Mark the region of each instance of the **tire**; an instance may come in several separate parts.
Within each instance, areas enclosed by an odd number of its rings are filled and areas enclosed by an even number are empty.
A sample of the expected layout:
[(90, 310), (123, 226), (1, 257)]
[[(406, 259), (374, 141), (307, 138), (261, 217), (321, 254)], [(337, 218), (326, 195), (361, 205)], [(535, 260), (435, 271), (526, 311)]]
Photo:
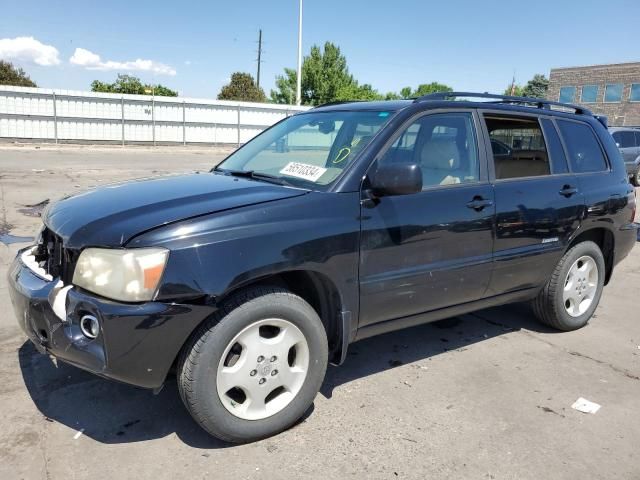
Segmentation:
[(640, 187), (640, 167), (633, 176), (632, 175), (631, 182), (632, 184), (637, 187)]
[[(576, 245), (566, 252), (556, 267), (549, 280), (532, 303), (534, 313), (541, 322), (561, 331), (570, 331), (578, 329), (586, 325), (597, 307), (603, 291), (605, 274), (605, 263), (603, 255), (598, 245), (591, 241), (585, 241)], [(590, 273), (585, 273), (589, 264), (595, 271), (596, 278)]]
[[(321, 320), (313, 308), (303, 299), (280, 287), (255, 287), (235, 294), (226, 301), (218, 312), (196, 330), (183, 349), (178, 364), (177, 381), (180, 395), (188, 411), (199, 425), (210, 434), (224, 441), (235, 443), (245, 443), (275, 435), (296, 423), (310, 407), (323, 381), (327, 367), (328, 347), (326, 332)], [(290, 349), (287, 344), (296, 342)]]

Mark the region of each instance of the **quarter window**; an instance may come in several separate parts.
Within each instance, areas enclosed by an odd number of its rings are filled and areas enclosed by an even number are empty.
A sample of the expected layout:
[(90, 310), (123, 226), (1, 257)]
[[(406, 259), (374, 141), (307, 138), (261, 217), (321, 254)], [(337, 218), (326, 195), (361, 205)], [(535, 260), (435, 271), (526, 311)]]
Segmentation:
[(607, 84), (605, 90), (605, 94), (604, 101), (612, 103), (613, 102), (620, 102), (622, 99), (623, 88), (623, 84)]
[(558, 120), (558, 125), (566, 146), (570, 165), (573, 172), (578, 173), (599, 172), (607, 169), (607, 164), (604, 155), (592, 129), (585, 123), (561, 120)]
[(635, 102), (640, 102), (640, 84), (633, 84), (631, 85), (630, 96), (630, 101)]
[(566, 86), (560, 88), (559, 102), (564, 103), (571, 103), (575, 101), (576, 87), (572, 86)]
[(582, 87), (581, 98), (583, 103), (594, 103), (597, 101), (598, 87), (597, 85), (587, 85)]
[(435, 114), (422, 117), (406, 128), (384, 155), (379, 162), (406, 162), (419, 164), (422, 172), (424, 188), (442, 185), (451, 185), (476, 182), (479, 180), (479, 165), (476, 136), (471, 114), (465, 112), (453, 114)]
[(495, 172), (496, 179), (506, 179), (549, 175), (551, 172), (549, 159), (541, 128), (537, 119), (521, 118), (511, 118), (486, 115), (485, 120), (490, 137), (494, 160)]

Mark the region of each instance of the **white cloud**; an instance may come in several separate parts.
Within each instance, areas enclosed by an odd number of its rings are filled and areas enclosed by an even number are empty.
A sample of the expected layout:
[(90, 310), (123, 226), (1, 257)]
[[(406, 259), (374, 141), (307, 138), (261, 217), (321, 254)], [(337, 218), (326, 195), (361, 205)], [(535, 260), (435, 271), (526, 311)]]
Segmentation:
[(0, 39), (0, 59), (24, 61), (43, 66), (52, 66), (60, 63), (58, 50), (53, 46), (44, 44), (32, 37), (17, 37), (12, 39), (10, 38)]
[(192, 65), (192, 61), (190, 60), (185, 60), (184, 63), (186, 66), (190, 66)]
[(102, 61), (101, 57), (97, 54), (82, 48), (77, 48), (70, 59), (70, 63), (91, 70), (114, 70), (137, 71), (144, 71), (162, 75), (168, 75), (172, 76), (176, 75), (176, 70), (168, 65), (157, 62), (151, 60), (137, 59), (133, 61), (119, 62), (110, 60), (106, 61)]

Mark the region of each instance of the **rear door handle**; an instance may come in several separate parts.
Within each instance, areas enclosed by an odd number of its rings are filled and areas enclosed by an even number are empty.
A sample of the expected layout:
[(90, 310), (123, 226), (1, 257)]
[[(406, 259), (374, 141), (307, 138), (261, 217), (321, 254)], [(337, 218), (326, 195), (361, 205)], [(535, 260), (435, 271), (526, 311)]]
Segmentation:
[(489, 199), (486, 199), (480, 196), (476, 196), (474, 199), (466, 204), (467, 207), (474, 210), (479, 211), (483, 210), (485, 208), (493, 205), (493, 201)]
[(559, 194), (568, 198), (577, 193), (578, 193), (578, 189), (577, 188), (570, 185), (564, 185), (562, 189), (559, 192)]

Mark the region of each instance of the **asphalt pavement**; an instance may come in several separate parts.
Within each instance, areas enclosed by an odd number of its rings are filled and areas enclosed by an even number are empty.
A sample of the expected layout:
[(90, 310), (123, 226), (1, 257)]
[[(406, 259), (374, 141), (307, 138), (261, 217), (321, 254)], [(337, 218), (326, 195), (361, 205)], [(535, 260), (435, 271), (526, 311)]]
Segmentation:
[[(326, 478), (601, 479), (640, 479), (640, 316), (637, 299), (640, 291), (640, 248), (636, 248), (615, 272), (593, 320), (584, 330), (559, 334), (537, 323), (527, 305), (509, 305), (364, 340), (351, 346), (345, 365), (331, 368), (313, 407), (297, 426), (274, 438), (242, 446), (227, 445), (210, 437), (195, 424), (181, 404), (173, 379), (159, 394), (104, 380), (36, 353), (17, 326), (8, 297), (6, 275), (8, 265), (25, 240), (7, 236), (30, 237), (38, 229), (40, 203), (111, 181), (162, 174), (208, 170), (228, 153), (219, 149), (166, 147), (157, 148), (0, 146), (0, 306), (0, 479), (223, 478), (244, 479)], [(583, 414), (570, 407), (581, 396), (602, 406), (596, 414)]]

